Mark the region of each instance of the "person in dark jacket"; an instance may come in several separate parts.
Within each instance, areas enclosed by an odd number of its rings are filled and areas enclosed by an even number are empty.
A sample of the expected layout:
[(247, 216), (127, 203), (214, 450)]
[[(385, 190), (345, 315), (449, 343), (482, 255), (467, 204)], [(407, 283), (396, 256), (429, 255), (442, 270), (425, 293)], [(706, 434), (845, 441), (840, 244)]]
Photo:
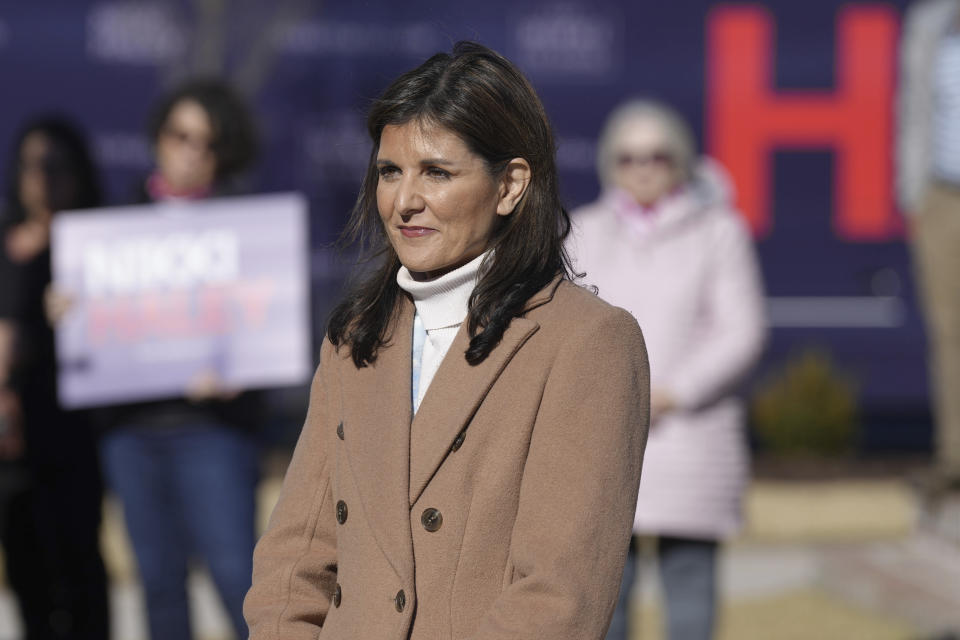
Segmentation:
[(99, 548), (102, 487), (93, 432), (87, 414), (62, 410), (57, 401), (56, 364), (53, 333), (44, 316), (44, 293), (50, 282), (50, 230), (52, 218), (61, 210), (94, 207), (101, 201), (97, 177), (82, 135), (65, 119), (50, 116), (27, 124), (16, 137), (9, 172), (6, 198), (0, 219), (0, 447), (0, 495), (0, 539), (3, 545), (8, 581), (17, 596), (27, 640), (61, 638), (108, 639), (107, 579)]

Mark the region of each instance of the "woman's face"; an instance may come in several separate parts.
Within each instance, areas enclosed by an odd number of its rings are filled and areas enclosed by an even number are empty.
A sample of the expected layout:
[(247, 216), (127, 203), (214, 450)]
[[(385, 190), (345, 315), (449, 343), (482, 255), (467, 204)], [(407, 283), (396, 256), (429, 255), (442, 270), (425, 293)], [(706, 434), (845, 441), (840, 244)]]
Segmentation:
[(25, 137), (20, 149), (19, 184), (19, 200), (29, 216), (34, 219), (46, 218), (54, 212), (75, 206), (78, 195), (78, 185), (68, 153), (41, 131), (34, 131)]
[(491, 176), (483, 159), (471, 152), (457, 135), (441, 127), (410, 122), (402, 125), (389, 125), (383, 128), (377, 159), (378, 173), (377, 206), (388, 237), (400, 260), (417, 278), (430, 279), (463, 265), (484, 252), (488, 247), (498, 216), (511, 213), (516, 202), (511, 199), (510, 188)]
[(156, 157), (158, 170), (168, 185), (174, 190), (183, 192), (207, 188), (213, 184), (216, 171), (216, 158), (212, 148), (214, 137), (212, 125), (205, 109), (198, 103), (189, 99), (183, 99), (174, 104), (158, 136), (156, 143)]
[(679, 185), (680, 175), (677, 165), (677, 159), (666, 128), (652, 117), (635, 119), (623, 125), (613, 146), (613, 168), (612, 173), (614, 184), (631, 194), (638, 203), (644, 205), (652, 205)]

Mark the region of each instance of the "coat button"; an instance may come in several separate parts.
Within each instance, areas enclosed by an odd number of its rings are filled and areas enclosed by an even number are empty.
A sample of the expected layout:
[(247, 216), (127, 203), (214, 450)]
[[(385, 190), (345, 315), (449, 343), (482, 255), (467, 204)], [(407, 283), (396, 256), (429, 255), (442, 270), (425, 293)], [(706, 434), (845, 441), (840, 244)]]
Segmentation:
[(395, 607), (398, 612), (402, 612), (405, 608), (406, 600), (405, 591), (401, 590), (395, 595)]
[(462, 445), (464, 441), (465, 437), (465, 431), (461, 431), (456, 437), (451, 447), (451, 451), (456, 452)]
[(344, 431), (343, 422), (341, 421), (338, 425), (336, 431), (337, 435), (340, 440), (344, 440)]
[(341, 586), (337, 583), (334, 591), (332, 601), (335, 608), (338, 608), (340, 605), (342, 597), (342, 593)]
[(347, 519), (348, 511), (346, 503), (343, 500), (339, 500), (336, 505), (336, 518), (338, 523), (342, 525)]
[(424, 529), (429, 532), (436, 532), (441, 528), (443, 519), (441, 514), (437, 509), (429, 508), (424, 510), (421, 516), (421, 523)]

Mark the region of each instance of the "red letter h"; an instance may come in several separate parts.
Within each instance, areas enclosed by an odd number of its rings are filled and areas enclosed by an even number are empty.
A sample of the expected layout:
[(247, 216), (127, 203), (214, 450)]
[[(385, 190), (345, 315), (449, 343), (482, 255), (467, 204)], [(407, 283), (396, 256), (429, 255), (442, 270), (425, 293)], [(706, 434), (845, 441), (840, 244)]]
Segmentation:
[(757, 235), (765, 235), (771, 229), (771, 151), (775, 148), (832, 148), (836, 155), (834, 228), (847, 240), (880, 240), (888, 238), (897, 228), (893, 215), (891, 154), (893, 79), (897, 19), (887, 6), (844, 8), (837, 19), (836, 88), (830, 91), (778, 91), (772, 88), (774, 22), (767, 11), (756, 7), (721, 7), (709, 16), (707, 56), (707, 151), (731, 171), (739, 196), (738, 204)]

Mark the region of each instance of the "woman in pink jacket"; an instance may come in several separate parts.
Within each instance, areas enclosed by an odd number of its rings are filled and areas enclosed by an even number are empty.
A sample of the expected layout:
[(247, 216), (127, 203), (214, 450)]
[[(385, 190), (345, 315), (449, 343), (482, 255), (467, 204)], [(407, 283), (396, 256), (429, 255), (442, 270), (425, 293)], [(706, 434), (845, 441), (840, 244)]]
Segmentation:
[[(748, 229), (728, 203), (731, 189), (720, 167), (708, 160), (697, 163), (690, 129), (674, 111), (656, 103), (639, 101), (620, 106), (608, 119), (598, 148), (598, 168), (604, 190), (599, 200), (574, 212), (576, 268), (586, 272), (585, 282), (598, 286), (600, 297), (633, 313), (647, 337), (651, 371), (651, 426), (634, 527), (634, 534), (657, 537), (659, 566), (666, 602), (669, 638), (691, 640), (712, 637), (715, 614), (717, 542), (737, 531), (740, 523), (740, 502), (750, 474), (743, 407), (734, 390), (760, 354), (766, 330), (760, 273)], [(627, 639), (627, 611), (635, 574), (636, 554), (631, 550), (608, 640)]]

